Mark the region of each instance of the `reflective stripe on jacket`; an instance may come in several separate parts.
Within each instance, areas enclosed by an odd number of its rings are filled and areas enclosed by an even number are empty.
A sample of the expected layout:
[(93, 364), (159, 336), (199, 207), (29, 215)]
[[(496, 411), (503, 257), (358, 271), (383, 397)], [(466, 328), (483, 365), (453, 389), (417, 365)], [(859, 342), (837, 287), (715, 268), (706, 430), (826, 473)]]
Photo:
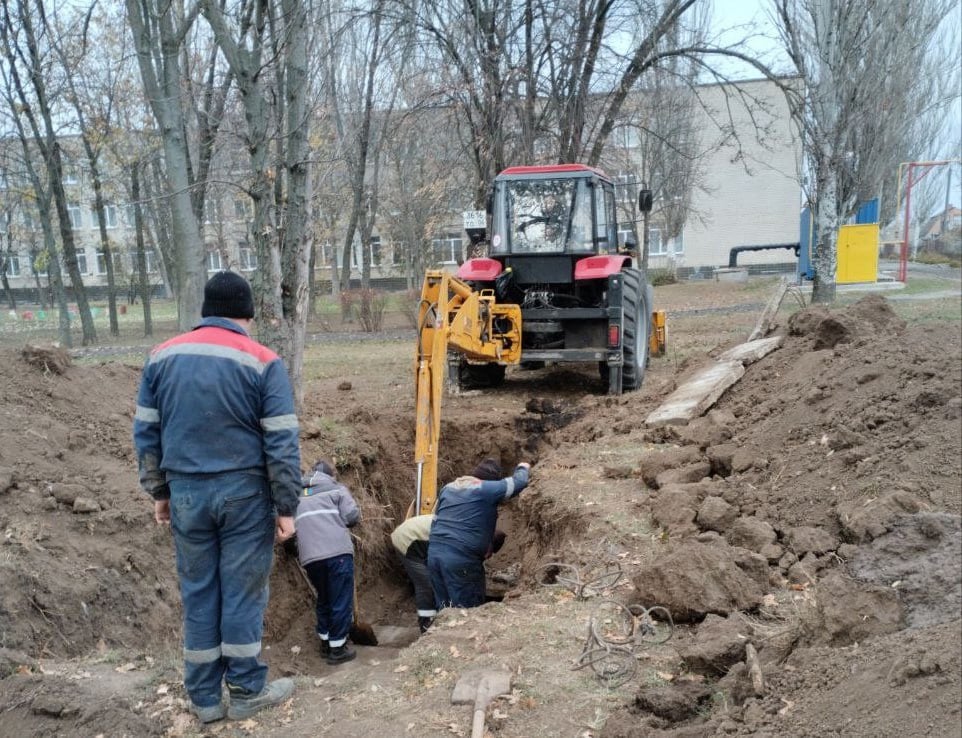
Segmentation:
[(138, 455), (142, 487), (159, 500), (170, 496), (166, 484), (167, 475), (214, 474), (247, 469), (265, 475), (270, 483), (273, 501), (278, 514), (291, 515), (296, 508), (300, 485), (300, 462), (297, 420), (292, 392), (284, 362), (273, 352), (250, 338), (240, 325), (225, 318), (211, 317), (203, 319), (197, 328), (156, 346), (151, 352), (143, 370), (134, 423), (134, 440)]
[(360, 521), (360, 510), (347, 488), (326, 475), (316, 472), (312, 478), (313, 486), (305, 488), (299, 500), (295, 520), (299, 558), (302, 565), (344, 554), (353, 554), (353, 544), (348, 529)]
[(430, 556), (435, 554), (480, 561), (484, 559), (491, 543), (497, 521), (497, 506), (522, 491), (528, 483), (529, 475), (527, 467), (517, 466), (512, 477), (494, 481), (483, 481), (471, 476), (461, 477), (443, 487), (438, 495), (430, 535)]

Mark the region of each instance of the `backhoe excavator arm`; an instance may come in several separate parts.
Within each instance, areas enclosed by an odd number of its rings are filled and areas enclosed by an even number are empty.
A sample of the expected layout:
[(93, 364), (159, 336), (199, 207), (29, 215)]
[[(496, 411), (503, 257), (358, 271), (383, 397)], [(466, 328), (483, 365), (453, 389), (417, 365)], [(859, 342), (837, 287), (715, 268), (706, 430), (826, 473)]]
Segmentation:
[(428, 270), (425, 275), (418, 311), (418, 328), (415, 369), (416, 375), (416, 436), (415, 440), (416, 492), (412, 514), (427, 514), (432, 513), (437, 493), (437, 473), (442, 401), (448, 351), (456, 351), (472, 362), (492, 362), (508, 365), (518, 364), (521, 356), (521, 311), (519, 305), (497, 305), (492, 290), (475, 291), (466, 283), (444, 270)]

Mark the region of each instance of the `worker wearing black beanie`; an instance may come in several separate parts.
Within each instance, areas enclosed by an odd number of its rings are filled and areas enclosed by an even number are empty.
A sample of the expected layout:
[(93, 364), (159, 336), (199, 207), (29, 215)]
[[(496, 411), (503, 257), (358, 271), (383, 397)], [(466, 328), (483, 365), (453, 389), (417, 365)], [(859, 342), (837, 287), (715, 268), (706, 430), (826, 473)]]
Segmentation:
[(214, 274), (207, 282), (204, 289), (204, 299), (201, 313), (202, 317), (220, 317), (240, 319), (252, 319), (254, 315), (254, 306), (252, 290), (248, 282), (241, 276), (231, 271), (222, 271)]
[[(155, 522), (171, 528), (183, 611), (184, 682), (190, 704), (188, 709), (204, 724), (225, 719), (246, 720), (261, 710), (288, 700), (296, 685), (290, 678), (268, 680), (268, 666), (260, 660), (275, 540), (281, 544), (295, 535), (295, 517), (301, 493), (299, 429), (293, 392), (284, 362), (275, 352), (252, 339), (248, 332), (255, 311), (251, 287), (240, 274), (218, 271), (205, 285), (201, 321), (191, 329), (152, 349), (143, 370), (134, 419), (134, 436), (142, 488), (153, 498)], [(225, 683), (230, 699), (223, 699)]]

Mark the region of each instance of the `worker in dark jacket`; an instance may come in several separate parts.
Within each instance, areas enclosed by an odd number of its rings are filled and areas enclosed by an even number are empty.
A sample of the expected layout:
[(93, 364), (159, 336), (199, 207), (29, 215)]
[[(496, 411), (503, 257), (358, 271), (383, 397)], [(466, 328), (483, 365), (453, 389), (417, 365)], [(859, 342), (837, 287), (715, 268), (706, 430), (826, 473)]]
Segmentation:
[[(294, 515), (300, 490), (298, 427), (293, 395), (284, 363), (276, 354), (248, 337), (254, 314), (253, 296), (247, 281), (232, 272), (218, 272), (205, 284), (201, 323), (194, 329), (152, 349), (143, 371), (134, 421), (134, 436), (142, 487), (153, 497), (156, 523), (171, 525), (183, 606), (185, 682), (193, 713), (204, 723), (228, 717), (242, 719), (288, 698), (295, 686), (290, 678), (267, 682), (267, 667), (259, 659), (274, 540), (284, 541), (294, 535)], [(226, 681), (230, 698), (229, 708), (222, 703), (222, 683)]]
[(297, 535), (299, 559), (316, 591), (316, 631), (321, 641), (321, 652), (329, 664), (336, 665), (354, 659), (357, 652), (346, 644), (353, 618), (354, 570), (353, 554), (354, 550), (349, 529), (360, 521), (359, 508), (347, 488), (336, 481), (333, 467), (325, 461), (319, 461), (305, 480), (303, 494), (299, 502), (295, 519)]
[(530, 464), (519, 463), (511, 477), (503, 478), (500, 464), (495, 459), (484, 459), (470, 476), (461, 477), (443, 487), (438, 495), (430, 535), (428, 566), (435, 598), (439, 606), (472, 607), (482, 605), (485, 600), (485, 575), (483, 562), (494, 539), (499, 506), (521, 492), (528, 484)]

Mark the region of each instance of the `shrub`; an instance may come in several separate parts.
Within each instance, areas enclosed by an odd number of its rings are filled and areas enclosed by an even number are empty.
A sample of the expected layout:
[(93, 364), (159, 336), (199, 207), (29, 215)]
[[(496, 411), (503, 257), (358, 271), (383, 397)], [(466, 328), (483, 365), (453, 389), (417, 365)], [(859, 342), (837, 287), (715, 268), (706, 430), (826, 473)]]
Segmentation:
[(678, 280), (674, 269), (658, 269), (649, 271), (648, 276), (650, 283), (654, 286), (661, 286), (665, 285), (676, 284)]
[(339, 295), (341, 311), (342, 322), (349, 323), (353, 322), (357, 313), (358, 291), (352, 290), (342, 290)]
[(375, 332), (380, 331), (383, 325), (383, 319), (387, 301), (387, 295), (380, 291), (371, 289), (357, 290), (359, 301), (358, 317), (362, 328), (365, 332)]
[(419, 329), (418, 321), (419, 313), (419, 306), (421, 294), (420, 290), (411, 289), (406, 291), (403, 298), (404, 302), (404, 306), (402, 312), (409, 325), (415, 330)]

